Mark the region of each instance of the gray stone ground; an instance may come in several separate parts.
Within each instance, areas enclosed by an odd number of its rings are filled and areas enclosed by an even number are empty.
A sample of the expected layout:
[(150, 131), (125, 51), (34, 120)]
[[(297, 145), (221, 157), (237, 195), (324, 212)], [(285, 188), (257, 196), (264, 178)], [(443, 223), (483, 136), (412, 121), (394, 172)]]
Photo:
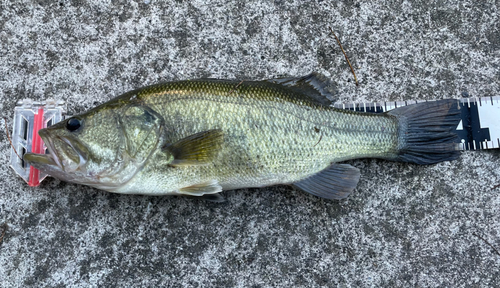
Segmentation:
[[(177, 197), (150, 197), (117, 195), (48, 178), (39, 188), (30, 188), (8, 167), (9, 144), (0, 119), (0, 223), (7, 222), (8, 228), (0, 248), (0, 286), (5, 287), (137, 287), (141, 286), (196, 287), (383, 287), (394, 286), (443, 287), (494, 287), (500, 282), (500, 256), (486, 242), (500, 250), (500, 188), (492, 188), (500, 183), (500, 151), (465, 152), (458, 161), (425, 167), (377, 160), (361, 160), (349, 162), (362, 170), (362, 178), (354, 194), (344, 201), (327, 201), (284, 187), (226, 191), (227, 203), (217, 204)], [(338, 84), (338, 101), (370, 101), (500, 96), (500, 3), (496, 1), (387, 1), (382, 5), (375, 1), (306, 1), (292, 0), (258, 1), (126, 1), (0, 1), (0, 109), (10, 128), (16, 100), (28, 97), (36, 99), (54, 98), (66, 100), (74, 113), (82, 112), (125, 91), (155, 82), (203, 77), (261, 79), (285, 75), (297, 76), (319, 70)], [(361, 83), (357, 88), (342, 54), (327, 26), (338, 32)]]

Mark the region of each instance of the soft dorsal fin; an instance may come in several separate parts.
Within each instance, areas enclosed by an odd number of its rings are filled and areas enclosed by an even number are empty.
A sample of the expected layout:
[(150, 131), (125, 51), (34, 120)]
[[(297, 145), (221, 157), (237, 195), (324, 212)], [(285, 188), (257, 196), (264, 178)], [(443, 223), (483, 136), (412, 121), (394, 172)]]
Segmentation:
[(312, 102), (325, 106), (330, 106), (332, 103), (332, 99), (333, 97), (327, 88), (333, 87), (332, 83), (323, 75), (316, 72), (313, 72), (305, 76), (299, 77), (280, 78), (265, 80), (265, 81), (281, 85), (296, 91), (303, 95), (307, 96)]
[(176, 166), (201, 165), (208, 164), (214, 157), (219, 150), (223, 140), (223, 130), (215, 129), (197, 133), (184, 138), (173, 144), (163, 147), (170, 153), (171, 153), (174, 159), (169, 165)]
[(293, 185), (304, 191), (322, 198), (331, 199), (344, 199), (355, 189), (360, 177), (360, 170), (348, 164), (332, 164), (332, 165), (316, 174), (313, 175), (303, 180), (293, 183)]

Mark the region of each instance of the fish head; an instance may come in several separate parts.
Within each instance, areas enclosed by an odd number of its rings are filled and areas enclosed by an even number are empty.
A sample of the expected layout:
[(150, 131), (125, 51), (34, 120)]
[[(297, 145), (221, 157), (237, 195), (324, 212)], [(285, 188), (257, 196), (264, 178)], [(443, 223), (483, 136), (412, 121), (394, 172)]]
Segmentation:
[(30, 165), (60, 180), (87, 185), (112, 192), (123, 185), (142, 169), (149, 158), (162, 144), (163, 126), (162, 117), (147, 106), (118, 103), (112, 103), (99, 106), (86, 113), (72, 117), (47, 128), (39, 130), (39, 134), (47, 148), (47, 154), (25, 153), (24, 160)]

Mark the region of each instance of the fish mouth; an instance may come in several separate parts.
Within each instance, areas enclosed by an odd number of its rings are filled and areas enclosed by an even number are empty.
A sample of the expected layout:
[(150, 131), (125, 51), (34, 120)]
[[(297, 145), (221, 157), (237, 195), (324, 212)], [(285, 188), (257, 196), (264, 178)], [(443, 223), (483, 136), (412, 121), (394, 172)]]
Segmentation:
[(29, 165), (34, 167), (40, 170), (46, 170), (45, 167), (49, 166), (53, 166), (60, 167), (53, 158), (48, 155), (44, 154), (38, 154), (29, 152), (23, 155), (23, 160), (29, 164)]
[(40, 129), (39, 134), (47, 148), (47, 154), (26, 153), (23, 157), (24, 161), (30, 165), (50, 175), (58, 178), (61, 177), (61, 173), (75, 172), (76, 170), (80, 169), (83, 164), (85, 164), (86, 160), (81, 150), (75, 147), (81, 146), (73, 144), (75, 140), (62, 136), (50, 135), (49, 129)]

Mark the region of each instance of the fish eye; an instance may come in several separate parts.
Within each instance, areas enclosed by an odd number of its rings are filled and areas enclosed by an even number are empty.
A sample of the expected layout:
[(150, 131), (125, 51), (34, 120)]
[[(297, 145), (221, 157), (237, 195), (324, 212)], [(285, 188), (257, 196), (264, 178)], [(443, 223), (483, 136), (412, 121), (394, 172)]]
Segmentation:
[(81, 121), (78, 119), (76, 118), (72, 118), (67, 121), (66, 126), (67, 129), (72, 132), (78, 130), (81, 126)]

